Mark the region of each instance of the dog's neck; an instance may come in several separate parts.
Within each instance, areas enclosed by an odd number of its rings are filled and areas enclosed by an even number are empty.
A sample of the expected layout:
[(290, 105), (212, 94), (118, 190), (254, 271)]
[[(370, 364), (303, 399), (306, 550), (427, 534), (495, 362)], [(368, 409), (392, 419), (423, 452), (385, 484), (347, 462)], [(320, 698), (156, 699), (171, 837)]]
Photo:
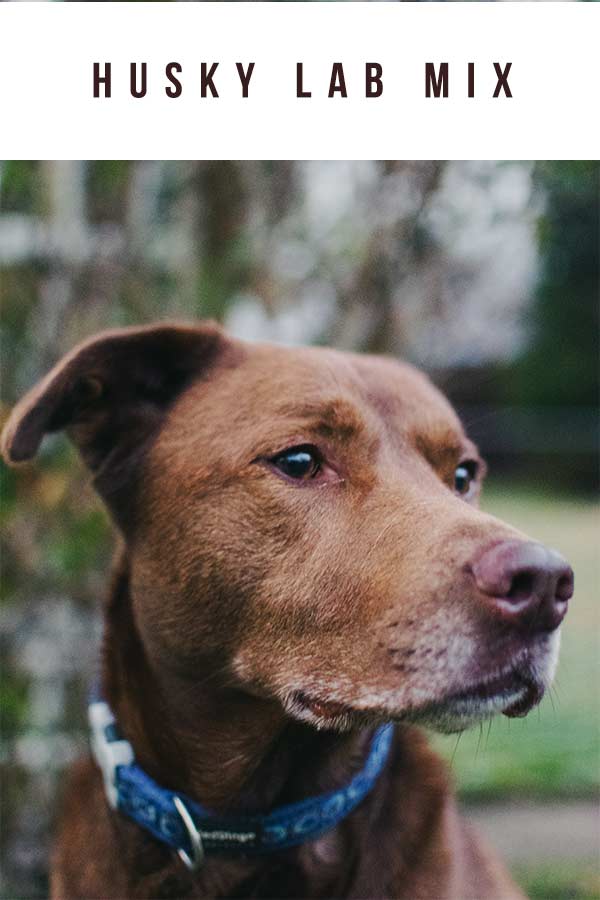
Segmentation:
[(200, 672), (192, 681), (168, 672), (153, 672), (133, 620), (126, 558), (122, 557), (116, 572), (107, 611), (104, 643), (102, 688), (124, 735), (132, 744), (138, 763), (161, 785), (187, 794), (210, 809), (220, 812), (227, 810), (268, 811), (272, 806), (297, 800), (344, 785), (364, 763), (372, 731), (340, 735), (319, 731), (290, 720), (276, 702), (261, 699), (219, 683), (212, 672)]

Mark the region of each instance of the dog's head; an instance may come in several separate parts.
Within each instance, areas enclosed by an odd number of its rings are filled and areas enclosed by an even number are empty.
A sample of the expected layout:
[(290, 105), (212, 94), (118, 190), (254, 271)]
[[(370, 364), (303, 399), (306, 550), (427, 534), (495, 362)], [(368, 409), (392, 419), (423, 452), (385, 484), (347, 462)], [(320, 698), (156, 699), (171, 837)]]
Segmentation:
[(449, 404), (421, 373), (397, 361), (320, 349), (289, 349), (234, 341), (212, 324), (195, 327), (164, 325), (106, 333), (78, 347), (17, 406), (4, 431), (4, 455), (13, 463), (31, 458), (45, 433), (66, 427), (85, 460), (127, 543), (134, 617), (150, 663), (192, 679), (209, 666), (249, 693), (278, 700), (291, 715), (319, 726), (344, 728), (368, 718), (401, 718), (455, 731), (496, 712), (523, 715), (540, 699), (556, 668), (560, 625), (574, 586), (571, 569), (560, 556), (476, 508), (485, 466)]

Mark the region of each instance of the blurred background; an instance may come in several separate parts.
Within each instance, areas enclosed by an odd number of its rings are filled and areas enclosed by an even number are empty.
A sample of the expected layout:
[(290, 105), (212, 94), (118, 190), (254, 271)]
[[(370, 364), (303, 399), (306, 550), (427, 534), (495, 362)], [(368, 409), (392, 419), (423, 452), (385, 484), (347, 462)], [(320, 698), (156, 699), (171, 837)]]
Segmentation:
[[(600, 780), (600, 666), (598, 454), (599, 225), (600, 165), (593, 162), (13, 162), (0, 163), (0, 272), (2, 395), (1, 416), (73, 344), (103, 328), (161, 319), (215, 317), (241, 338), (317, 344), (403, 356), (425, 369), (450, 396), (491, 465), (483, 506), (561, 550), (574, 564), (577, 592), (565, 626), (556, 688), (526, 720), (494, 720), (489, 728), (435, 741), (447, 757), (467, 810), (501, 849), (530, 897), (600, 897), (598, 791)], [(84, 471), (63, 436), (46, 440), (38, 463), (15, 472), (2, 467), (2, 616), (0, 629), (2, 712), (2, 897), (45, 897), (48, 840), (64, 767), (86, 747), (85, 700), (99, 641), (98, 602), (105, 590), (112, 543), (109, 524)]]

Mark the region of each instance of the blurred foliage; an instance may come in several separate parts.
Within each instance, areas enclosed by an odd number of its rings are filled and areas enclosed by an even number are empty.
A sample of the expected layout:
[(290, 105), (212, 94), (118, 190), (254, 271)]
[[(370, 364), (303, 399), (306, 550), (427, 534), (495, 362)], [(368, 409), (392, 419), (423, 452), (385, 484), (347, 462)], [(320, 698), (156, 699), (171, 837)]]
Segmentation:
[[(553, 488), (597, 493), (600, 473), (598, 466), (599, 437), (598, 420), (600, 344), (600, 163), (596, 161), (536, 162), (532, 175), (538, 252), (538, 278), (529, 302), (524, 304), (522, 314), (523, 336), (519, 352), (514, 359), (498, 360), (490, 364), (443, 373), (440, 381), (468, 417), (475, 411), (472, 433), (495, 470), (505, 471), (533, 482), (546, 483)], [(506, 436), (513, 433), (513, 451), (507, 454)], [(503, 408), (503, 415), (496, 417), (493, 410)]]
[(33, 161), (7, 161), (4, 165), (2, 192), (2, 210), (25, 214), (39, 211), (43, 198), (43, 182), (40, 170), (40, 163)]
[(521, 404), (578, 405), (596, 407), (598, 403), (598, 366), (600, 346), (599, 256), (600, 232), (600, 162), (548, 162), (536, 164), (535, 184), (543, 199), (543, 211), (537, 223), (541, 261), (540, 279), (534, 301), (528, 311), (529, 347), (514, 369), (514, 381), (511, 385), (512, 394)]
[(127, 190), (131, 164), (127, 161), (113, 161), (99, 160), (90, 162), (86, 172), (86, 183), (87, 209), (89, 219), (92, 223), (113, 222), (123, 222), (125, 217)]
[(108, 560), (108, 518), (90, 487), (82, 489), (81, 484), (87, 477), (79, 468), (79, 484), (72, 472), (77, 468), (74, 452), (57, 438), (43, 449), (42, 465), (16, 471), (0, 465), (0, 485), (2, 492), (0, 519), (3, 532), (0, 545), (2, 560), (2, 602), (20, 603), (37, 594), (56, 592), (89, 602), (96, 599), (100, 569)]
[(26, 678), (21, 674), (9, 679), (1, 679), (0, 684), (0, 706), (2, 710), (2, 726), (3, 736), (6, 741), (16, 735), (22, 730), (26, 723), (28, 708), (28, 686)]

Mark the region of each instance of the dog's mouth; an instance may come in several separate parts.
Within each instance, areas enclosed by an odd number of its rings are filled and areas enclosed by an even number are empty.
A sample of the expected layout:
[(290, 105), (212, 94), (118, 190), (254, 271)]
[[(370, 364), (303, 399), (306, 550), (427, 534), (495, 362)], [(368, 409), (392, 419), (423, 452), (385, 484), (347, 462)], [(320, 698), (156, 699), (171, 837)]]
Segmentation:
[(510, 718), (526, 716), (541, 700), (544, 694), (544, 685), (527, 670), (513, 669), (497, 676), (475, 683), (467, 688), (447, 695), (439, 700), (409, 711), (405, 717), (413, 721), (429, 724), (441, 731), (457, 731), (500, 713)]
[[(508, 706), (503, 705), (499, 711), (509, 717), (517, 717), (526, 715), (539, 701), (543, 693), (543, 687), (531, 678), (518, 670), (514, 670), (489, 680), (477, 684), (466, 690), (450, 696), (444, 703), (450, 706), (465, 703), (480, 703), (484, 705), (491, 701), (499, 704), (509, 700)], [(510, 699), (516, 694), (520, 697), (517, 701)]]
[(506, 708), (502, 710), (502, 714), (510, 718), (524, 717), (540, 702), (543, 697), (545, 690), (543, 685), (536, 681), (524, 678), (523, 681), (524, 690), (522, 698), (514, 702)]
[(352, 707), (338, 702), (325, 700), (311, 696), (301, 691), (296, 691), (293, 698), (295, 704), (308, 711), (318, 719), (323, 720), (334, 720), (340, 717), (348, 715), (352, 713)]
[(396, 720), (425, 725), (444, 732), (459, 731), (499, 713), (511, 718), (526, 716), (541, 700), (544, 694), (544, 686), (529, 670), (513, 668), (498, 675), (475, 682), (468, 687), (445, 695), (438, 699), (393, 712), (387, 703), (385, 708), (348, 704), (319, 697), (303, 691), (295, 691), (289, 698), (288, 710), (302, 719), (310, 721), (322, 728), (347, 728), (368, 720)]

